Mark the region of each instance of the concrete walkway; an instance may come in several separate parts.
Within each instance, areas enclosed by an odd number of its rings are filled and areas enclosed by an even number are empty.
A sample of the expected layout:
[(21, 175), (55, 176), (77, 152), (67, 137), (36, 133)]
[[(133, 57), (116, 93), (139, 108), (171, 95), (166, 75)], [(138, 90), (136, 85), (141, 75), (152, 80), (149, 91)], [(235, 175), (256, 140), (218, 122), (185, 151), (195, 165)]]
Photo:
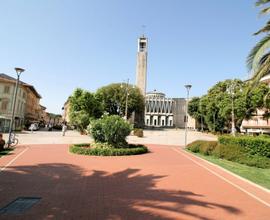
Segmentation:
[[(28, 131), (22, 133), (18, 133), (19, 144), (62, 144), (83, 143), (87, 143), (92, 142), (92, 138), (87, 135), (81, 135), (76, 131), (67, 131), (65, 136), (63, 138), (61, 131), (55, 131), (51, 132), (45, 131), (36, 131), (32, 133)], [(144, 130), (144, 138), (140, 138), (130, 135), (127, 140), (132, 143), (151, 144), (160, 144), (171, 145), (184, 146), (184, 130), (180, 129), (177, 130), (173, 129), (163, 130)], [(201, 132), (189, 131), (188, 134), (188, 141), (189, 143), (195, 140), (216, 140), (216, 137), (214, 135), (202, 133)], [(7, 134), (4, 134), (4, 139), (7, 140), (8, 138)]]

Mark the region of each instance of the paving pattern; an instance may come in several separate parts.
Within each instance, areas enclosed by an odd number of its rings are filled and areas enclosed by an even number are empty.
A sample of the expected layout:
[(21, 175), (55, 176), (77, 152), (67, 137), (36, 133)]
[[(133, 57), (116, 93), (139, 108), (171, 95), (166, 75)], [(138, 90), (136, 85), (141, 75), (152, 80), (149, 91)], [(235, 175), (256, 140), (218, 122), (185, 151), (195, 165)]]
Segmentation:
[(25, 145), (17, 147), (10, 155), (0, 158), (0, 208), (5, 206), (19, 197), (42, 197), (39, 202), (22, 214), (1, 214), (0, 219), (20, 219), (24, 220), (55, 219), (82, 219), (101, 220), (105, 219), (118, 220), (136, 219), (141, 220), (168, 220), (177, 219), (181, 220), (196, 219), (208, 220), (237, 219), (251, 219), (268, 220), (270, 215), (270, 195), (269, 191), (261, 189), (195, 157), (175, 146), (155, 145), (148, 145), (151, 152), (143, 155), (116, 157), (102, 157), (75, 155), (68, 152), (68, 144), (54, 145)]

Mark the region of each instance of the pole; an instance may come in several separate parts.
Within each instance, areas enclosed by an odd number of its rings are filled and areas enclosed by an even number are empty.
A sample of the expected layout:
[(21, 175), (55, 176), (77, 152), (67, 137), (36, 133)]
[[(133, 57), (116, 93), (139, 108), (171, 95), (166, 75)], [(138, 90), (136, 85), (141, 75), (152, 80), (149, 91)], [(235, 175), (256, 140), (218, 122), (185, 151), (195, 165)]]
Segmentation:
[(11, 122), (9, 128), (9, 133), (8, 144), (8, 148), (10, 147), (11, 141), (11, 135), (13, 128), (14, 119), (16, 104), (17, 93), (18, 87), (20, 76), (20, 74), (17, 74), (17, 79), (15, 89), (14, 95), (13, 97), (12, 112)]
[(187, 97), (186, 102), (185, 121), (185, 148), (187, 145), (187, 129), (188, 115), (188, 105), (189, 95), (189, 91), (191, 87), (191, 85), (185, 85), (185, 86), (187, 90)]
[(201, 100), (200, 98), (200, 107), (201, 121), (201, 132), (203, 132), (203, 120), (202, 111), (201, 113), (202, 109)]
[(232, 129), (231, 127), (232, 131), (231, 132), (234, 137), (235, 135), (235, 129), (236, 131), (235, 126), (235, 122), (234, 107), (234, 97), (232, 94), (232, 114), (231, 112), (232, 116)]
[(128, 92), (129, 88), (128, 90), (129, 83), (129, 79), (127, 79), (126, 90), (126, 96), (125, 111), (125, 120), (127, 120), (128, 106), (128, 102), (129, 90)]

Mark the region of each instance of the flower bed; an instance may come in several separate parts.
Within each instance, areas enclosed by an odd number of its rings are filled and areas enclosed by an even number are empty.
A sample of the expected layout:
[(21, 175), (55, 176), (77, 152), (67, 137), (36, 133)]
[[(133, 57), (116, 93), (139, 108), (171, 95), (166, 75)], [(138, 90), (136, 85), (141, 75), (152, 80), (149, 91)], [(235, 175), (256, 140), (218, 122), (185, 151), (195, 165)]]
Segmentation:
[(117, 148), (111, 147), (107, 144), (103, 144), (97, 144), (94, 146), (90, 146), (90, 144), (77, 144), (71, 145), (69, 149), (71, 153), (86, 155), (105, 156), (115, 156), (134, 155), (143, 154), (148, 152), (148, 148), (143, 145), (138, 145), (128, 144), (127, 147), (123, 148)]

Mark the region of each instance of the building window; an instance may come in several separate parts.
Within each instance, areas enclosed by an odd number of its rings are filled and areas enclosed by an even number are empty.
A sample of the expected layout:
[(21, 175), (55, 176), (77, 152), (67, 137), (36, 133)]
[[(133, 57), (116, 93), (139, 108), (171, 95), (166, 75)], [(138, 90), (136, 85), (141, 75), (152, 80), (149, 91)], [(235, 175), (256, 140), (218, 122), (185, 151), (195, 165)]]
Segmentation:
[(10, 86), (5, 86), (4, 88), (4, 92), (5, 94), (9, 94), (10, 92)]
[(3, 100), (2, 103), (1, 108), (4, 112), (5, 111), (8, 109), (8, 101), (7, 100)]

